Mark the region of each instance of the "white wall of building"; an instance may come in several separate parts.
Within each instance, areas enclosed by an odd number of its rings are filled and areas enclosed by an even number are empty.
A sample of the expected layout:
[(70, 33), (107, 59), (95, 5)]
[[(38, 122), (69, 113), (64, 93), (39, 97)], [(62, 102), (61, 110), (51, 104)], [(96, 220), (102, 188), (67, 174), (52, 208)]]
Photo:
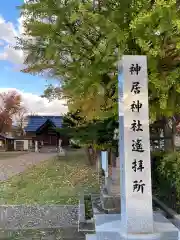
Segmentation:
[(23, 140), (24, 142), (24, 149), (25, 151), (28, 150), (28, 140)]
[(19, 143), (19, 141), (23, 142), (23, 150), (26, 151), (30, 148), (29, 147), (28, 140), (16, 140), (14, 142), (14, 150), (17, 150), (16, 146), (16, 142), (18, 141)]

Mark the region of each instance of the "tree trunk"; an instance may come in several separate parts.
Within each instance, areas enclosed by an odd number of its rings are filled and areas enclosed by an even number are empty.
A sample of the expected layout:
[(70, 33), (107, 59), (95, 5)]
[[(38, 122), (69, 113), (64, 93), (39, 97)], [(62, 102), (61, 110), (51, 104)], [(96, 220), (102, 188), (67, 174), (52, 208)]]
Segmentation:
[(110, 148), (108, 152), (108, 175), (112, 177), (112, 173), (113, 161), (113, 155), (112, 148)]
[(90, 165), (96, 165), (97, 157), (98, 159), (97, 153), (98, 155), (96, 148), (95, 149), (93, 145), (90, 146), (86, 149), (88, 157), (88, 159), (90, 163)]
[(93, 156), (92, 154), (93, 160), (92, 159), (93, 165), (96, 165), (97, 157), (97, 151), (95, 147), (93, 146), (92, 148), (93, 152)]
[(164, 146), (165, 152), (168, 152), (172, 150), (172, 139), (171, 141), (172, 132), (169, 126), (168, 122), (168, 118), (165, 118), (164, 116), (163, 123), (164, 139)]
[(92, 150), (92, 147), (87, 147), (86, 150), (88, 158), (90, 165), (93, 165)]
[(172, 118), (172, 150), (175, 151), (176, 149), (175, 144), (176, 130), (176, 119), (174, 118)]
[(110, 148), (110, 163), (111, 167), (113, 163), (113, 155), (112, 148)]
[(165, 145), (164, 143), (165, 151), (167, 152), (171, 151), (175, 151), (175, 143), (176, 127), (176, 121), (173, 117), (171, 120), (172, 120), (172, 128), (170, 125), (169, 127), (168, 118), (164, 118), (164, 141)]

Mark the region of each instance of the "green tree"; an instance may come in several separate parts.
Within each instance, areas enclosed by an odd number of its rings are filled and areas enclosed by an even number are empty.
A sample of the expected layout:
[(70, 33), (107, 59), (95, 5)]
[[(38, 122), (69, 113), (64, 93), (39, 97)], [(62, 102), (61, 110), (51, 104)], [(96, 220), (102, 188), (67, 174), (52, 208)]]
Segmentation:
[[(130, 0), (126, 1), (105, 0), (101, 2), (96, 6), (92, 7), (92, 1), (83, 1), (73, 0), (69, 1), (45, 0), (39, 0), (39, 2), (34, 4), (24, 4), (21, 8), (29, 19), (25, 24), (26, 34), (35, 39), (27, 40), (20, 39), (17, 46), (28, 53), (26, 61), (27, 67), (24, 72), (47, 74), (52, 77), (61, 79), (63, 94), (68, 100), (68, 104), (71, 110), (81, 108), (83, 115), (91, 119), (95, 117), (104, 118), (116, 115), (118, 110), (117, 105), (117, 60), (124, 54), (142, 54), (147, 55), (148, 59), (149, 91), (150, 115), (152, 121), (164, 118), (164, 130), (168, 124), (169, 118), (172, 118), (175, 114), (179, 114), (180, 87), (179, 83), (180, 37), (180, 17), (175, 0), (160, 0), (148, 1), (142, 0), (134, 1)], [(47, 21), (42, 21), (43, 17)]]
[(80, 115), (80, 111), (75, 111), (77, 112), (69, 112), (64, 116), (63, 121), (63, 128), (59, 129), (58, 130), (61, 135), (66, 135), (70, 138), (73, 138), (74, 140), (78, 140), (81, 146), (85, 146), (86, 147), (89, 158), (90, 164), (94, 164), (97, 158), (98, 152), (104, 150), (111, 150), (115, 152), (117, 151), (117, 140), (113, 139), (114, 134), (114, 130), (118, 127), (118, 123), (116, 118), (114, 117), (108, 118), (104, 120), (97, 120), (87, 121), (83, 118)]
[[(80, 105), (84, 111), (85, 115), (90, 112), (95, 112), (95, 110), (104, 110), (111, 105), (113, 93), (111, 91), (115, 82), (112, 77), (109, 77), (107, 73), (115, 72), (116, 66), (112, 66), (116, 59), (114, 53), (117, 43), (113, 35), (111, 42), (107, 37), (106, 29), (102, 30), (104, 20), (107, 20), (105, 15), (97, 13), (92, 10), (92, 2), (82, 3), (75, 1), (68, 1), (64, 4), (54, 5), (57, 1), (40, 1), (36, 4), (26, 4), (21, 8), (29, 10), (23, 13), (31, 18), (25, 24), (27, 35), (35, 37), (36, 41), (20, 39), (19, 43), (22, 50), (29, 49), (29, 54), (26, 60), (28, 67), (24, 72), (43, 72), (50, 68), (49, 75), (55, 77), (61, 77), (63, 84), (62, 84), (64, 92), (69, 98), (69, 106)], [(55, 23), (37, 21), (37, 16), (45, 16), (49, 19), (55, 15), (57, 16)], [(107, 24), (108, 35), (112, 33), (112, 28), (111, 24)], [(111, 92), (111, 97), (108, 99), (108, 92)], [(96, 109), (91, 107), (96, 105)], [(108, 65), (106, 64), (108, 60)]]

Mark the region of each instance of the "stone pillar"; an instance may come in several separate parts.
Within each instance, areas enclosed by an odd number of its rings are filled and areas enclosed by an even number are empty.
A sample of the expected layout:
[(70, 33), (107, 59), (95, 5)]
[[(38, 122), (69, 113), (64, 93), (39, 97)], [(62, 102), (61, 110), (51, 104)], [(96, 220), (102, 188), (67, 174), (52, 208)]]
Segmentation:
[(60, 138), (59, 140), (58, 153), (59, 156), (65, 156), (65, 152), (61, 145), (62, 144), (62, 140)]
[(59, 144), (58, 145), (60, 149), (61, 147), (62, 141), (63, 140), (59, 139)]
[[(155, 212), (153, 214), (152, 201), (151, 178), (150, 155), (149, 120), (148, 94), (147, 63), (147, 56), (129, 56), (123, 56), (122, 60), (119, 64), (118, 84), (119, 96), (119, 136), (120, 178), (120, 184), (121, 188), (118, 187), (121, 191), (119, 203), (121, 201), (121, 214), (109, 214), (96, 215), (95, 221), (95, 225), (96, 232), (91, 239), (102, 240), (106, 239), (129, 240), (179, 240), (179, 230), (167, 219), (162, 214)], [(85, 239), (90, 240), (90, 238)]]
[(119, 142), (120, 165), (121, 203), (121, 210), (122, 232), (129, 234), (138, 234), (153, 233), (154, 228), (152, 202), (151, 177), (150, 154), (149, 122), (148, 93), (147, 64), (147, 60), (146, 56), (123, 56), (121, 72), (119, 76), (119, 125), (120, 129)]
[[(16, 152), (16, 139), (14, 142), (14, 149)], [(2, 145), (3, 147), (3, 144)]]
[(81, 222), (85, 222), (85, 211), (84, 200), (84, 196), (83, 194), (80, 198), (79, 207), (79, 220), (80, 224)]
[(38, 145), (38, 141), (35, 141), (35, 152), (39, 152)]
[(106, 151), (102, 151), (101, 154), (101, 159), (102, 169), (104, 170), (105, 174), (105, 185), (107, 185), (108, 171), (108, 152)]

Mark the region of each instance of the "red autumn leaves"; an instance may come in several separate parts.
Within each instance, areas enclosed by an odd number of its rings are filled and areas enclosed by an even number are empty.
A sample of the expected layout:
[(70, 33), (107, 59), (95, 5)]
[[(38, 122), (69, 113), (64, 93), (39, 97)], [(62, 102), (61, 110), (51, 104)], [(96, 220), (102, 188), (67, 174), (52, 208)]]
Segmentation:
[(0, 93), (0, 133), (10, 132), (8, 131), (10, 131), (12, 127), (13, 117), (14, 116), (20, 111), (22, 110), (21, 101), (22, 101), (21, 96), (20, 94), (15, 91), (10, 91), (8, 92), (4, 92)]

